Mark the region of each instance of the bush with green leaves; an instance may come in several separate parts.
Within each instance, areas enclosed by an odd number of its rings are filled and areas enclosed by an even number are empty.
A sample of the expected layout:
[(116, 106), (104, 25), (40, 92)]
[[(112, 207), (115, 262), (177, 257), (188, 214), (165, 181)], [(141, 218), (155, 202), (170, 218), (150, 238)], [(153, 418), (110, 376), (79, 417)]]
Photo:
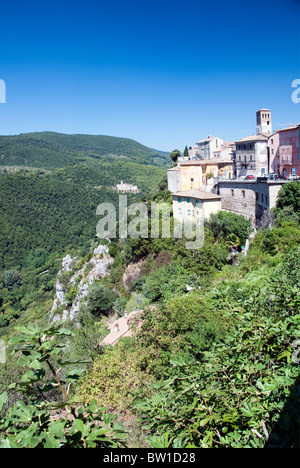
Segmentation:
[[(124, 446), (124, 432), (121, 426), (115, 423), (115, 417), (104, 409), (98, 410), (97, 405), (93, 400), (88, 406), (81, 406), (70, 397), (70, 387), (83, 373), (83, 368), (73, 368), (77, 363), (59, 360), (66, 345), (63, 340), (71, 335), (71, 331), (62, 328), (62, 323), (57, 323), (41, 329), (37, 324), (30, 324), (26, 327), (18, 327), (16, 330), (18, 334), (10, 339), (10, 345), (14, 347), (14, 352), (20, 354), (18, 364), (24, 366), (27, 370), (18, 382), (11, 385), (5, 392), (0, 395), (0, 448), (103, 448)], [(8, 393), (12, 391), (24, 392), (25, 398), (18, 401), (12, 407), (6, 408)], [(53, 391), (59, 391), (59, 401), (53, 401)], [(71, 365), (70, 371), (62, 373), (62, 370)], [(59, 369), (55, 367), (54, 363), (58, 363)], [(52, 391), (52, 398), (47, 396)]]
[(292, 208), (293, 212), (299, 215), (300, 211), (300, 184), (297, 182), (291, 182), (282, 186), (279, 192), (275, 211), (277, 215), (281, 210), (287, 208)]
[[(299, 415), (298, 408), (300, 395), (299, 374), (299, 367), (293, 346), (300, 339), (300, 285), (298, 272), (293, 276), (299, 266), (299, 247), (287, 257), (282, 266), (275, 269), (270, 282), (264, 281), (263, 288), (258, 273), (252, 282), (253, 287), (249, 291), (249, 282), (241, 280), (238, 286), (216, 288), (214, 300), (216, 308), (230, 306), (224, 311), (230, 327), (222, 340), (211, 340), (208, 347), (199, 355), (193, 353), (172, 357), (170, 361), (172, 368), (168, 378), (157, 383), (155, 394), (137, 405), (141, 415), (142, 423), (151, 434), (149, 441), (154, 447), (166, 447), (166, 440), (169, 447), (202, 447), (239, 448), (244, 447), (255, 448), (268, 446), (281, 447), (299, 447)], [(234, 289), (241, 289), (233, 295)]]
[(234, 234), (240, 241), (242, 246), (253, 230), (251, 223), (251, 221), (247, 220), (243, 215), (239, 215), (232, 212), (220, 211), (217, 213), (211, 215), (208, 224), (214, 235), (216, 239), (217, 238), (225, 240), (230, 235)]
[(111, 310), (113, 305), (117, 298), (117, 294), (109, 287), (104, 284), (105, 283), (98, 281), (94, 281), (89, 288), (86, 303), (86, 307), (88, 311), (93, 315), (99, 317), (103, 315), (108, 315)]
[(10, 291), (12, 290), (14, 286), (21, 286), (22, 282), (22, 277), (19, 271), (13, 270), (7, 270), (3, 272), (2, 279), (4, 288), (6, 288)]

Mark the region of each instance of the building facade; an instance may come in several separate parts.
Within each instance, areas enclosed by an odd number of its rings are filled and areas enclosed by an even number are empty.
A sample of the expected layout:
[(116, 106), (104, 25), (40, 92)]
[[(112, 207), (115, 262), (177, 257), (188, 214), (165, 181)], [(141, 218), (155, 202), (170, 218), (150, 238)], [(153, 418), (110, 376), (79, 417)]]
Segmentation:
[(173, 215), (175, 220), (182, 221), (188, 221), (195, 223), (201, 219), (209, 219), (210, 215), (216, 213), (221, 210), (221, 197), (218, 195), (205, 192), (198, 190), (188, 190), (172, 194), (173, 202)]
[(222, 201), (221, 206), (223, 210), (234, 212), (242, 215), (251, 220), (254, 225), (258, 224), (264, 212), (270, 210), (276, 206), (277, 197), (282, 185), (288, 183), (287, 181), (272, 181), (274, 180), (258, 182), (255, 180), (235, 180), (231, 181), (220, 181), (218, 185), (218, 193), (220, 196)]
[(280, 174), (285, 177), (287, 177), (290, 175), (296, 175), (300, 176), (300, 124), (295, 126), (289, 127), (278, 131), (279, 139), (279, 160)]
[(207, 139), (205, 139), (198, 141), (195, 145), (190, 147), (189, 150), (189, 154), (190, 158), (197, 159), (209, 159), (214, 157), (214, 152), (224, 148), (224, 142), (222, 139), (209, 135)]
[(236, 150), (234, 159), (235, 163), (235, 172), (237, 178), (249, 176), (260, 177), (270, 172), (271, 166), (271, 159), (269, 149), (269, 140), (272, 134), (272, 130), (271, 109), (261, 109), (256, 112), (256, 135), (251, 135), (236, 141)]
[(235, 157), (236, 173), (236, 177), (243, 177), (249, 175), (256, 177), (261, 177), (269, 172), (269, 152), (268, 148), (269, 134), (260, 134), (258, 135), (251, 135), (236, 142), (236, 153)]
[(211, 191), (216, 182), (216, 179), (232, 179), (234, 175), (233, 168), (233, 161), (231, 160), (226, 161), (221, 159), (207, 159), (203, 160), (192, 160), (180, 163), (177, 167), (172, 168), (167, 171), (168, 183), (168, 189), (171, 193), (188, 190), (196, 190)]

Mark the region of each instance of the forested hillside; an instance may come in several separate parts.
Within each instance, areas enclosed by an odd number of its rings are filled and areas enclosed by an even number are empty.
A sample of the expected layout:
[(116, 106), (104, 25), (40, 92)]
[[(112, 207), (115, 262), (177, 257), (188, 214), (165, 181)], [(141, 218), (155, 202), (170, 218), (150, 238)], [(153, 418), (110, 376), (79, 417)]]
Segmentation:
[(49, 170), (73, 165), (78, 161), (85, 161), (91, 159), (104, 159), (109, 156), (112, 159), (123, 159), (141, 164), (162, 166), (169, 163), (169, 157), (168, 153), (151, 149), (133, 140), (122, 138), (106, 136), (82, 135), (69, 135), (51, 132), (23, 134), (14, 136), (0, 136), (0, 166), (27, 166), (31, 167), (49, 169)]
[[(88, 254), (91, 242), (95, 239), (97, 222), (96, 207), (103, 202), (111, 202), (118, 210), (118, 196), (114, 186), (121, 181), (138, 185), (140, 198), (156, 190), (166, 172), (167, 155), (145, 147), (131, 140), (119, 138), (82, 135), (66, 135), (46, 132), (0, 138), (0, 308), (0, 324), (8, 325), (16, 320), (29, 308), (35, 308), (36, 304), (47, 303), (47, 312), (54, 293), (54, 287), (61, 260), (66, 253), (78, 252), (82, 255)], [(128, 195), (129, 201), (134, 196)]]

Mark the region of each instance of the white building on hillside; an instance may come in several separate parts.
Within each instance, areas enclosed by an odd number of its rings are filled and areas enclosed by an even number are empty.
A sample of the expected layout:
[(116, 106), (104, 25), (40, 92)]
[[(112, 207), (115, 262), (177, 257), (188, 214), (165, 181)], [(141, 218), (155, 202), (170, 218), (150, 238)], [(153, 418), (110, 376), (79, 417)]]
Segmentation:
[(125, 192), (138, 193), (139, 191), (137, 186), (125, 183), (121, 180), (120, 184), (117, 184), (116, 187), (117, 191), (120, 192)]

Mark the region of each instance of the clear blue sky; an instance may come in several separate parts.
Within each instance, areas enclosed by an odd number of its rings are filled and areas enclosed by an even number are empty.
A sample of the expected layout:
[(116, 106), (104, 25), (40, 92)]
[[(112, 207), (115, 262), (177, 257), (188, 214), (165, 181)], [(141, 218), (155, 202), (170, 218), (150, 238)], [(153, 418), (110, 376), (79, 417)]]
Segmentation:
[(146, 2), (128, 0), (70, 1), (0, 0), (1, 28), (0, 79), (5, 80), (7, 88), (7, 104), (0, 104), (0, 134), (4, 135), (47, 130), (68, 133), (102, 134), (132, 138), (148, 146), (167, 151), (177, 148), (181, 149), (210, 134), (230, 141), (255, 132), (255, 111), (263, 107), (272, 109), (273, 129), (300, 121), (300, 104), (294, 104), (291, 99), (293, 79), (300, 79), (300, 0), (269, 0), (235, 1), (154, 0)]

